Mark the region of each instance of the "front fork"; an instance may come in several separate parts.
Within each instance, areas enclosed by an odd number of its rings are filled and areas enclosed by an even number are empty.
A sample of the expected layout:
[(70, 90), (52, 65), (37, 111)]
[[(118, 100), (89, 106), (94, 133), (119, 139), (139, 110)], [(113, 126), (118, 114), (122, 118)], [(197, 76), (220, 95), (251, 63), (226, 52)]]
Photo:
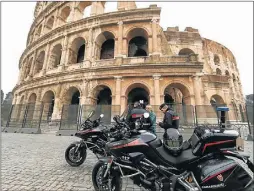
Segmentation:
[(84, 140), (79, 141), (81, 142), (76, 143), (75, 152), (76, 154), (80, 148), (84, 146), (86, 146), (86, 144)]

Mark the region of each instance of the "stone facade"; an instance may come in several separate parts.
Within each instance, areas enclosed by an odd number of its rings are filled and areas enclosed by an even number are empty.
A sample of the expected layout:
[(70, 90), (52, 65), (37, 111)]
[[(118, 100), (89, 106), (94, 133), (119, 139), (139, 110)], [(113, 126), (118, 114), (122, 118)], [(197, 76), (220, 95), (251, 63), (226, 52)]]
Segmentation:
[[(240, 76), (234, 56), (226, 47), (214, 41), (201, 37), (197, 29), (188, 26), (184, 31), (179, 31), (178, 27), (169, 27), (165, 32), (159, 24), (161, 8), (151, 4), (148, 8), (137, 9), (135, 2), (118, 2), (118, 12), (104, 13), (105, 2), (87, 2), (37, 2), (34, 14), (35, 18), (28, 35), (27, 46), (22, 55), (19, 63), (20, 73), (18, 82), (13, 91), (13, 104), (49, 102), (54, 101), (53, 119), (60, 119), (62, 105), (72, 103), (74, 94), (79, 100), (78, 104), (87, 104), (92, 105), (106, 102), (100, 94), (107, 95), (111, 101), (106, 103), (114, 105), (121, 105), (121, 112), (129, 102), (133, 102), (135, 98), (144, 98), (152, 105), (159, 105), (167, 99), (180, 103), (195, 105), (210, 105), (210, 100), (215, 99), (217, 103), (236, 104), (244, 104)], [(84, 10), (91, 9), (90, 16), (84, 17)], [(138, 91), (143, 92), (138, 95)]]

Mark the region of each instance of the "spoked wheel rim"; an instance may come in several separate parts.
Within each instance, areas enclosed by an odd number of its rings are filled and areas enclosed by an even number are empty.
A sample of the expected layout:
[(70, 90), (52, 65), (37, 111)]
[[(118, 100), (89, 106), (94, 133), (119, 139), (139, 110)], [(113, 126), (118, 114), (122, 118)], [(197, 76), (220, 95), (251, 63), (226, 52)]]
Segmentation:
[[(106, 169), (107, 167), (108, 166), (104, 165), (100, 167), (97, 174), (96, 175), (96, 182), (98, 187), (100, 191), (115, 191), (115, 189), (116, 189), (114, 184), (112, 184), (114, 182), (107, 177), (103, 179), (103, 175), (105, 171), (105, 167)], [(109, 181), (111, 181), (111, 187), (110, 185), (109, 185)]]
[(72, 162), (77, 163), (81, 161), (83, 157), (82, 155), (81, 157), (81, 153), (79, 149), (76, 153), (75, 150), (77, 148), (73, 147), (72, 147), (69, 152), (69, 158)]

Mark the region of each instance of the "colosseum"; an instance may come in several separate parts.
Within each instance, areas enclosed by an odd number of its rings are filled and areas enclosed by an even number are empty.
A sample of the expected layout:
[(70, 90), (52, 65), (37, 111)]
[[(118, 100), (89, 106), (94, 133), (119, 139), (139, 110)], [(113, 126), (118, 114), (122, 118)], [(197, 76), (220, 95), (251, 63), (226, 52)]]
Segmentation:
[(230, 50), (218, 42), (202, 37), (197, 29), (186, 27), (184, 31), (179, 31), (179, 27), (168, 27), (165, 31), (160, 25), (160, 18), (161, 8), (153, 4), (146, 8), (137, 8), (136, 2), (117, 2), (117, 11), (105, 13), (105, 2), (37, 2), (34, 13), (34, 19), (28, 35), (26, 48), (20, 58), (19, 65), (20, 73), (18, 82), (13, 91), (13, 104), (40, 103), (49, 103), (53, 105), (51, 116), (53, 121), (61, 118), (62, 109), (64, 105), (104, 105), (119, 106), (119, 113), (123, 112), (128, 104), (138, 100), (143, 100), (153, 106), (157, 106), (164, 102), (171, 103), (178, 103), (184, 105), (211, 105), (211, 103), (234, 105), (240, 110), (239, 105), (244, 103), (239, 71), (234, 56)]

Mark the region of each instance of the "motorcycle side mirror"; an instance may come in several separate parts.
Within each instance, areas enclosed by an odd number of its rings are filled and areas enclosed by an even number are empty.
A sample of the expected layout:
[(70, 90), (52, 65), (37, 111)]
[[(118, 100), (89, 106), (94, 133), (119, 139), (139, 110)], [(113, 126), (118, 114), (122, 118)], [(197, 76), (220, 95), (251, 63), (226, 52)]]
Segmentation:
[(149, 113), (144, 113), (144, 118), (148, 118), (149, 117)]
[(104, 114), (102, 114), (101, 113), (100, 118), (103, 118), (104, 116)]
[(91, 111), (88, 115), (88, 119), (92, 117), (94, 115), (95, 111)]

